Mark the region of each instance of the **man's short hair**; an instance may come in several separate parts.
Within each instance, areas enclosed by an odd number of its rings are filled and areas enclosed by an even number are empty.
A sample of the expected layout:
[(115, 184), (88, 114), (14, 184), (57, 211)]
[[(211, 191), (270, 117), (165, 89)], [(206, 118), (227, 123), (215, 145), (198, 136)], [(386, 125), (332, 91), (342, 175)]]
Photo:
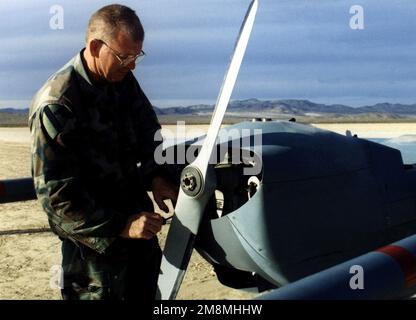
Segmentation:
[(106, 41), (109, 41), (113, 39), (118, 31), (123, 31), (130, 35), (130, 36), (133, 41), (139, 41), (143, 42), (144, 38), (144, 30), (139, 18), (136, 14), (135, 11), (125, 6), (117, 4), (111, 4), (103, 7), (94, 13), (90, 18), (87, 30), (86, 37), (87, 44), (90, 39), (98, 39)]

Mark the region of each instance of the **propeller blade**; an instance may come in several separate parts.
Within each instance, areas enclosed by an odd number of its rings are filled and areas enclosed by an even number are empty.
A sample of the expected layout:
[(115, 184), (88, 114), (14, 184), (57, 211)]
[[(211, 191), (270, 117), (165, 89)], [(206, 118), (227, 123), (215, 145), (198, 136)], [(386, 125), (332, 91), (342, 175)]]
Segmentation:
[(216, 187), (216, 178), (212, 166), (209, 166), (209, 162), (223, 118), (227, 108), (244, 55), (254, 22), (258, 6), (258, 0), (252, 0), (241, 27), (231, 60), (222, 85), (207, 134), (197, 158), (181, 172), (181, 185), (174, 216), (172, 220), (165, 244), (158, 283), (157, 299), (175, 299), (182, 281), (193, 250), (195, 240), (206, 206)]
[(207, 165), (216, 141), (217, 136), (221, 126), (236, 80), (247, 46), (255, 18), (258, 6), (258, 0), (253, 0), (248, 9), (244, 20), (240, 29), (239, 35), (235, 45), (233, 54), (222, 84), (210, 124), (208, 131), (199, 155), (195, 161), (195, 165), (198, 165), (201, 169)]

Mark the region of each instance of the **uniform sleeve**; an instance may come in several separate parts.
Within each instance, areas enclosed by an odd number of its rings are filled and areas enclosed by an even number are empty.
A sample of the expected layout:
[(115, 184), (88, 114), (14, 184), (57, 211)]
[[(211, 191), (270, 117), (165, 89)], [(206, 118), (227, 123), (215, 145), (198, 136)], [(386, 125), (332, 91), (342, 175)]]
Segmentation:
[(82, 141), (82, 136), (77, 133), (74, 116), (68, 108), (62, 105), (48, 105), (41, 109), (35, 121), (33, 130), (34, 150), (32, 157), (34, 182), (37, 195), (47, 213), (52, 229), (59, 235), (79, 242), (100, 253), (104, 253), (122, 231), (126, 223), (126, 218), (124, 214), (110, 209), (101, 207), (85, 189), (83, 183), (81, 173), (81, 160), (76, 148)]
[(161, 127), (158, 120), (155, 112), (150, 102), (141, 89), (138, 83), (136, 81), (137, 88), (142, 102), (139, 111), (140, 114), (138, 118), (139, 123), (136, 125), (139, 129), (139, 140), (141, 159), (140, 158), (141, 165), (141, 169), (143, 173), (146, 187), (150, 190), (152, 180), (156, 176), (166, 176), (166, 171), (164, 167), (156, 163), (154, 154), (157, 147), (162, 143), (162, 139), (160, 131)]

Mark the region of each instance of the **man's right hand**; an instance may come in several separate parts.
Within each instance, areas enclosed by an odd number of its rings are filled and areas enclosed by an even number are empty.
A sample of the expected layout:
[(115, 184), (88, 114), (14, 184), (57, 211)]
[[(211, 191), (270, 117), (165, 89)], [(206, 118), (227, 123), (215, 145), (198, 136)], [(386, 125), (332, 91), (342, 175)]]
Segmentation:
[(160, 214), (155, 213), (145, 212), (141, 212), (141, 213), (130, 216), (124, 229), (120, 234), (121, 237), (131, 239), (150, 239), (156, 235), (161, 229), (163, 221), (163, 219)]

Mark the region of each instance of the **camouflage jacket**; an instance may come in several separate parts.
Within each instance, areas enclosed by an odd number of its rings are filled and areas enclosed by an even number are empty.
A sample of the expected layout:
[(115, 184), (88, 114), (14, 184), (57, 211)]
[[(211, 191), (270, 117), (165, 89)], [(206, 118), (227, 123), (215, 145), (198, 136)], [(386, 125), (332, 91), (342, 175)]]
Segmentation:
[(158, 174), (160, 168), (155, 164), (153, 153), (158, 144), (153, 137), (160, 127), (154, 110), (131, 72), (119, 83), (100, 87), (91, 83), (85, 70), (81, 57), (82, 51), (61, 69), (49, 78), (33, 99), (30, 110), (29, 121), (32, 138), (32, 172), (37, 196), (48, 216), (52, 230), (61, 237), (81, 243), (99, 253), (104, 253), (124, 227), (128, 216), (143, 210), (154, 211), (145, 189), (154, 175)]

